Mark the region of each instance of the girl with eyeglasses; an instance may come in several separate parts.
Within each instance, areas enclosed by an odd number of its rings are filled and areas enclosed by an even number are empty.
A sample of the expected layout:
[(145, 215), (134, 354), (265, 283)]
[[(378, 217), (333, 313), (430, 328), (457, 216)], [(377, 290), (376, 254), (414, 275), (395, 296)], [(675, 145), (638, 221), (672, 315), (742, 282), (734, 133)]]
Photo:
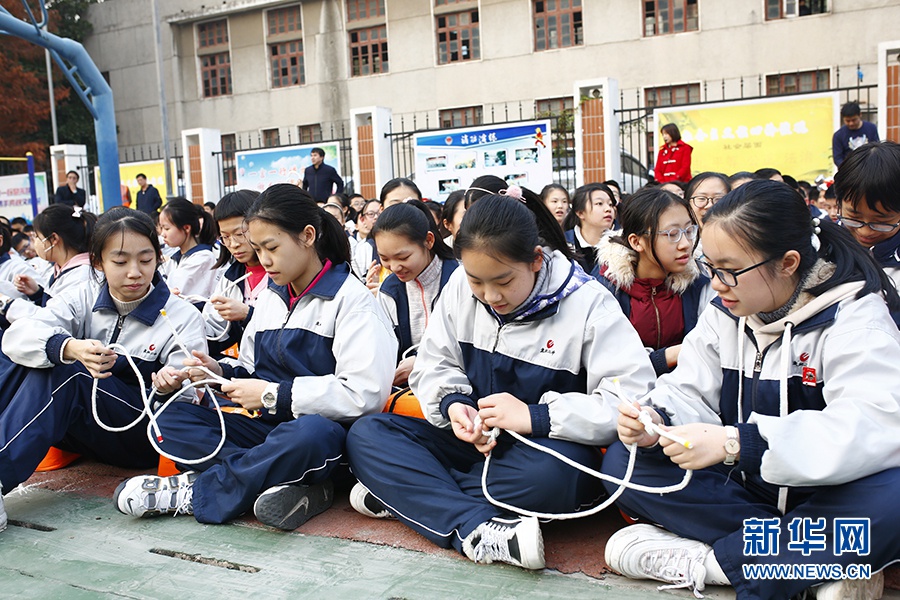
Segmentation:
[[(864, 248), (869, 249), (876, 260), (896, 284), (900, 286), (900, 233), (900, 144), (886, 141), (861, 146), (848, 154), (835, 176), (834, 183), (839, 212), (838, 221)], [(900, 315), (895, 314), (895, 319), (900, 325)]]
[(575, 254), (577, 260), (586, 273), (590, 273), (596, 261), (597, 249), (604, 234), (614, 227), (616, 216), (616, 204), (615, 195), (609, 187), (603, 184), (593, 183), (578, 187), (574, 192), (571, 210), (565, 218), (563, 224), (564, 235), (569, 247)]
[(215, 288), (219, 273), (213, 266), (218, 261), (212, 249), (218, 234), (218, 229), (214, 220), (206, 211), (202, 205), (195, 204), (183, 198), (171, 198), (164, 206), (159, 216), (159, 223), (163, 239), (167, 246), (177, 249), (160, 268), (172, 293), (184, 297), (201, 309), (205, 302), (196, 298), (207, 298)]
[(250, 243), (245, 216), (260, 193), (250, 190), (239, 190), (225, 195), (216, 206), (214, 216), (219, 228), (220, 253), (217, 262), (211, 267), (215, 270), (225, 269), (208, 303), (202, 308), (210, 352), (214, 356), (240, 342), (244, 330), (251, 318), (257, 297), (268, 286), (268, 277), (264, 267), (260, 263), (255, 250)]
[(671, 370), (676, 365), (682, 340), (695, 326), (699, 316), (713, 297), (708, 278), (701, 276), (693, 259), (693, 252), (697, 242), (699, 227), (685, 200), (659, 188), (648, 188), (636, 192), (621, 208), (619, 215), (622, 230), (615, 236), (604, 236), (598, 251), (598, 262), (592, 274), (613, 293), (626, 316), (637, 331), (643, 343), (650, 351), (650, 357), (658, 376)]
[[(738, 598), (791, 598), (820, 583), (816, 598), (878, 598), (884, 566), (900, 558), (900, 535), (894, 501), (900, 491), (900, 335), (887, 310), (900, 306), (896, 289), (870, 256), (845, 230), (828, 221), (815, 222), (802, 198), (782, 182), (755, 180), (730, 193), (707, 212), (702, 238), (705, 256), (699, 261), (719, 296), (684, 340), (676, 370), (659, 378), (653, 391), (631, 405), (620, 406), (619, 442), (607, 449), (602, 471), (621, 478), (628, 464), (629, 443), (641, 447), (631, 480), (640, 484), (665, 485), (680, 482), (686, 468), (693, 471), (691, 482), (681, 491), (660, 496), (627, 490), (616, 501), (625, 513), (648, 523), (624, 528), (606, 543), (606, 562), (628, 577), (654, 579), (699, 592), (707, 585), (733, 585)], [(870, 580), (770, 579), (744, 577), (745, 568), (766, 568), (776, 564), (810, 567), (826, 560), (844, 569), (852, 563), (867, 563), (874, 575)], [(837, 551), (841, 519), (867, 520), (871, 534), (866, 555)], [(640, 410), (688, 443), (680, 444), (647, 432), (637, 418)], [(772, 533), (770, 552), (748, 549), (747, 538), (766, 526)], [(827, 551), (809, 552), (802, 542), (812, 540), (814, 529)]]
[(698, 224), (702, 224), (706, 212), (727, 193), (731, 190), (727, 176), (717, 172), (703, 172), (691, 179), (684, 193), (684, 197), (689, 201), (691, 209)]

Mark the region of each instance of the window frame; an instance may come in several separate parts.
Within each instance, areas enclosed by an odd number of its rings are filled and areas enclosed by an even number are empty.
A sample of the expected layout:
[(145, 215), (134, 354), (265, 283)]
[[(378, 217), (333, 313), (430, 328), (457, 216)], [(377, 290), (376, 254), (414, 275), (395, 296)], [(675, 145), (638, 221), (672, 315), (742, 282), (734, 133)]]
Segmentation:
[[(361, 77), (389, 73), (389, 48), (387, 28), (386, 23), (369, 27), (355, 28), (348, 31), (348, 55), (350, 62), (350, 77)], [(365, 72), (355, 64), (354, 50), (360, 50), (360, 59), (364, 50), (369, 60), (368, 67), (372, 70)], [(358, 35), (365, 31), (369, 39), (365, 41), (353, 41), (353, 36)], [(372, 41), (371, 34), (378, 29), (382, 36), (376, 41)], [(380, 57), (375, 67), (375, 57)], [(377, 47), (377, 51), (371, 51)]]
[[(828, 91), (832, 89), (832, 68), (817, 68), (800, 71), (795, 71), (784, 73), (773, 73), (765, 75), (765, 96), (771, 96), (792, 95), (819, 92)], [(801, 89), (802, 82), (798, 79), (803, 76), (812, 76), (812, 89), (805, 90)], [(794, 77), (798, 78), (795, 91), (786, 91), (785, 78)], [(771, 82), (777, 77), (778, 91), (774, 93), (770, 92)], [(825, 78), (825, 87), (819, 87), (820, 78)]]
[[(198, 96), (201, 100), (218, 98), (233, 95), (234, 90), (233, 73), (231, 66), (230, 23), (227, 17), (195, 23), (194, 29), (196, 58), (197, 57)], [(209, 36), (203, 34), (207, 27), (222, 24), (223, 38), (208, 44)], [(214, 89), (219, 91), (212, 93)]]
[[(564, 0), (531, 0), (534, 41), (534, 52), (540, 52), (575, 47), (584, 45), (584, 34), (583, 5), (582, 0), (565, 0), (570, 6), (564, 9), (560, 6)], [(563, 26), (560, 22), (560, 17), (570, 16), (569, 27), (571, 31), (569, 35), (571, 43), (564, 46), (561, 42), (562, 36), (560, 32)], [(557, 23), (555, 27), (557, 45), (551, 45), (551, 36), (548, 21), (552, 18), (557, 18)], [(544, 19), (543, 36), (539, 36), (539, 19)], [(548, 2), (554, 2), (557, 8), (550, 10), (545, 10)], [(543, 5), (545, 9), (539, 14), (537, 9), (539, 5)], [(546, 47), (539, 47), (540, 38), (544, 41)], [(578, 25), (575, 24), (575, 16), (577, 12)]]
[[(699, 0), (642, 0), (642, 38), (649, 38), (682, 33), (687, 33), (700, 31)], [(667, 16), (666, 23), (671, 30), (661, 32), (660, 2), (666, 2), (667, 7), (666, 12)], [(677, 32), (674, 27), (676, 22), (675, 17), (676, 10), (675, 3), (679, 4), (682, 12), (682, 20), (685, 27)], [(653, 4), (653, 16), (651, 21), (648, 11), (648, 7)], [(690, 6), (694, 6), (695, 15), (690, 15)], [(694, 27), (690, 28), (691, 21), (693, 21)], [(648, 31), (652, 25), (653, 33)]]
[[(702, 102), (702, 87), (700, 82), (686, 82), (675, 84), (656, 86), (647, 86), (642, 88), (644, 106), (648, 108), (658, 108), (694, 104)], [(667, 103), (651, 103), (649, 96), (651, 92), (659, 95), (660, 92), (668, 92), (671, 102)], [(674, 101), (675, 95), (678, 90), (684, 90), (686, 93), (686, 102), (680, 103)], [(696, 91), (696, 95), (693, 99), (691, 93)]]
[[(435, 12), (433, 21), (435, 38), (435, 61), (438, 66), (455, 64), (481, 60), (480, 37), (480, 9), (477, 4), (466, 0), (460, 0), (460, 4), (466, 3), (471, 6), (459, 11), (447, 12)], [(449, 57), (453, 54), (450, 50), (450, 44), (455, 42), (460, 45), (457, 54), (462, 54), (463, 46), (462, 42), (464, 38), (459, 37), (460, 32), (469, 32), (468, 57), (454, 60)], [(468, 24), (440, 27), (441, 19), (457, 18), (467, 14), (469, 20)], [(442, 33), (457, 35), (457, 39), (453, 40), (448, 39), (444, 42), (440, 41)], [(447, 44), (446, 54), (447, 59), (442, 61), (441, 44)]]
[[(438, 122), (441, 129), (454, 129), (458, 128), (479, 126), (484, 125), (484, 105), (475, 105), (459, 107), (454, 107), (442, 109), (438, 109)], [(460, 117), (460, 125), (453, 124), (458, 112)], [(471, 111), (472, 122), (468, 122), (468, 111)], [(449, 124), (445, 124), (445, 116), (450, 116)]]
[[(263, 30), (267, 69), (268, 73), (267, 77), (270, 90), (287, 89), (306, 85), (305, 62), (306, 47), (304, 33), (304, 23), (301, 3), (273, 8), (263, 11)], [(274, 14), (283, 13), (287, 16), (291, 11), (296, 11), (296, 19), (294, 28), (286, 27), (284, 31), (271, 31), (271, 19)], [(293, 67), (297, 69), (296, 81), (291, 71)], [(284, 22), (289, 23), (290, 19), (286, 18)]]

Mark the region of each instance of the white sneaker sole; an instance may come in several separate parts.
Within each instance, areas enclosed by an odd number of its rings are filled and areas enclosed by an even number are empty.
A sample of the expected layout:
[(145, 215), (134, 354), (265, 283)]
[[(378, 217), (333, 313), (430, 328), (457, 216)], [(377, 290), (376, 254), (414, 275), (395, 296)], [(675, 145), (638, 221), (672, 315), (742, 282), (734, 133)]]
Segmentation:
[(664, 541), (676, 539), (675, 535), (650, 524), (636, 524), (620, 529), (607, 540), (604, 555), (607, 565), (615, 571), (632, 579), (648, 579), (647, 575), (637, 570), (628, 569), (622, 562), (621, 558), (626, 555), (633, 546), (646, 542), (655, 541)]
[(884, 585), (884, 572), (875, 573), (869, 580), (855, 581), (848, 580), (829, 582), (821, 585), (816, 591), (816, 600), (876, 600), (882, 597)]
[[(539, 522), (537, 518), (531, 517), (523, 517), (520, 524), (516, 529), (517, 537), (519, 541), (519, 550), (523, 568), (531, 570), (540, 570), (545, 568), (544, 544)], [(521, 543), (523, 538), (531, 540), (536, 539), (535, 545)], [(528, 550), (532, 550), (529, 554)]]

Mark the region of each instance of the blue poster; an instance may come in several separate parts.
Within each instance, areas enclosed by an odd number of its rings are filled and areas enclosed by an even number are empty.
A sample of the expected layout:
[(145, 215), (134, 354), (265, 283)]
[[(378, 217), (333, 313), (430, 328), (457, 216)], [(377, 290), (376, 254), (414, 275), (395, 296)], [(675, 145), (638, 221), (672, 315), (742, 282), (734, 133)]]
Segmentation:
[(311, 165), (310, 151), (317, 147), (325, 151), (325, 163), (335, 168), (343, 178), (348, 179), (341, 171), (339, 146), (336, 142), (302, 145), (236, 152), (237, 188), (261, 191), (277, 183), (289, 183), (300, 186), (303, 180), (304, 170)]

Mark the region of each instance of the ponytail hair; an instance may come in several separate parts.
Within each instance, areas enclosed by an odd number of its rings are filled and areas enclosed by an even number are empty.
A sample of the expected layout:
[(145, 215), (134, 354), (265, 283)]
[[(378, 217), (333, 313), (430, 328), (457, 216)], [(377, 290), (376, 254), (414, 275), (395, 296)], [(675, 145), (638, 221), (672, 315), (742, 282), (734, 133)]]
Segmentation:
[[(794, 250), (800, 254), (799, 274), (802, 279), (820, 257), (835, 265), (835, 271), (828, 280), (807, 290), (810, 294), (817, 296), (847, 282), (863, 281), (864, 285), (857, 298), (873, 293), (883, 294), (890, 311), (900, 310), (900, 298), (891, 280), (865, 248), (855, 241), (849, 232), (836, 224), (823, 220), (818, 223), (819, 233), (814, 232), (816, 226), (803, 199), (787, 184), (770, 180), (753, 180), (730, 192), (708, 210), (704, 219), (704, 227), (715, 223), (747, 250), (758, 254), (764, 258), (783, 256), (787, 251)], [(812, 236), (817, 234), (821, 248), (817, 251), (812, 243)]]
[[(214, 214), (214, 218), (217, 224), (224, 220), (238, 217), (244, 220), (246, 215), (253, 203), (259, 195), (259, 192), (244, 189), (235, 191), (227, 194), (215, 205)], [(219, 256), (212, 269), (218, 269), (232, 261), (232, 255), (224, 243), (220, 245)]]
[(180, 229), (186, 226), (190, 228), (190, 235), (195, 238), (200, 244), (213, 245), (218, 235), (218, 226), (202, 205), (195, 204), (182, 197), (176, 197), (168, 200), (161, 210), (161, 214), (165, 214), (174, 225)]
[(350, 252), (349, 241), (344, 230), (334, 217), (318, 206), (316, 202), (308, 192), (292, 184), (276, 184), (263, 191), (251, 206), (246, 216), (246, 222), (258, 220), (271, 224), (294, 236), (299, 236), (307, 226), (312, 226), (316, 233), (315, 247), (320, 260), (330, 260), (333, 264), (350, 263)]
[(483, 175), (476, 178), (465, 192), (465, 205), (467, 209), (475, 202), (483, 196), (491, 194), (499, 194), (510, 186), (508, 183), (499, 177), (494, 175)]
[(417, 244), (424, 246), (428, 232), (432, 233), (434, 237), (434, 243), (430, 252), (443, 260), (452, 260), (454, 256), (452, 249), (444, 243), (439, 231), (429, 210), (422, 201), (415, 200), (409, 201), (391, 206), (382, 212), (371, 232), (373, 237), (380, 233), (391, 233), (402, 236)]
[(34, 218), (33, 225), (34, 229), (42, 237), (46, 238), (53, 234), (57, 235), (65, 247), (79, 254), (89, 251), (91, 238), (97, 221), (97, 216), (92, 213), (63, 204), (53, 204), (45, 209)]
[(574, 260), (574, 256), (567, 244), (562, 230), (552, 213), (546, 207), (537, 194), (525, 188), (521, 188), (523, 198), (519, 199), (509, 195), (491, 194), (481, 196), (468, 208), (454, 242), (455, 256), (460, 257), (463, 250), (478, 250), (494, 257), (513, 261), (531, 263), (534, 259), (534, 247), (541, 245), (559, 251), (570, 260)]

